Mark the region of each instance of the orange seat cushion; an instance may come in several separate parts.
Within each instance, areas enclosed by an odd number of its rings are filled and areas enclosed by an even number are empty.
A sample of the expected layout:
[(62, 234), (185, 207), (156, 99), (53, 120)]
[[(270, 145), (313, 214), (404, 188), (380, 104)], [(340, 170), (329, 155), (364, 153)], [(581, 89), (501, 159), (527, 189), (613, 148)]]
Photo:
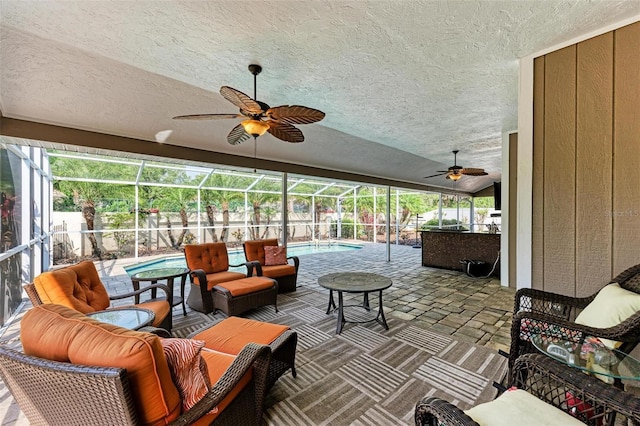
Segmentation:
[(205, 348), (211, 349), (235, 355), (237, 355), (247, 343), (255, 343), (269, 345), (290, 328), (287, 326), (263, 322), (237, 317), (230, 317), (225, 319), (213, 326), (197, 334), (194, 339), (205, 341)]
[(273, 287), (275, 283), (271, 278), (263, 277), (251, 277), (247, 278), (225, 282), (217, 284), (218, 287), (222, 287), (226, 289), (235, 297), (251, 293), (262, 290), (265, 290)]
[(295, 265), (286, 264), (284, 265), (262, 266), (262, 270), (263, 276), (274, 278), (282, 277), (287, 276), (294, 275), (296, 274)]
[(50, 304), (44, 304), (30, 309), (21, 320), (21, 339), (25, 354), (56, 361), (91, 366), (116, 367), (125, 369), (132, 389), (133, 400), (142, 424), (148, 425), (163, 425), (175, 419), (180, 415), (182, 406), (178, 391), (173, 383), (169, 369), (159, 337), (153, 334), (128, 330), (120, 327), (99, 322), (65, 306)]
[[(207, 366), (211, 383), (215, 384), (227, 370), (234, 360), (235, 356), (212, 350), (205, 349), (202, 350), (201, 354)], [(250, 368), (228, 395), (217, 405), (217, 412), (213, 413), (209, 413), (192, 424), (196, 425), (209, 425), (233, 400), (251, 381), (254, 369)]]
[(155, 315), (155, 318), (152, 324), (153, 326), (158, 327), (168, 315), (172, 315), (170, 306), (168, 302), (164, 300), (159, 300), (157, 301), (151, 301), (138, 304), (133, 306), (153, 311)]
[(261, 265), (265, 265), (265, 255), (264, 246), (278, 246), (278, 239), (267, 239), (263, 240), (253, 240), (245, 241), (243, 245), (246, 261), (259, 261)]
[(206, 274), (209, 274), (226, 271), (229, 267), (228, 254), (225, 242), (218, 242), (216, 243), (209, 243), (185, 245), (184, 251), (187, 267), (191, 270), (203, 269)]
[(83, 313), (87, 313), (107, 309), (110, 305), (109, 296), (104, 285), (100, 279), (94, 263), (90, 261), (84, 261), (77, 264), (51, 271), (44, 272), (34, 279), (34, 285), (43, 303), (50, 303), (62, 305)]
[[(246, 278), (246, 275), (239, 272), (226, 271), (222, 272), (207, 274), (207, 287), (209, 291), (216, 285), (220, 283)], [(199, 285), (199, 281), (197, 277), (194, 277), (194, 284)]]

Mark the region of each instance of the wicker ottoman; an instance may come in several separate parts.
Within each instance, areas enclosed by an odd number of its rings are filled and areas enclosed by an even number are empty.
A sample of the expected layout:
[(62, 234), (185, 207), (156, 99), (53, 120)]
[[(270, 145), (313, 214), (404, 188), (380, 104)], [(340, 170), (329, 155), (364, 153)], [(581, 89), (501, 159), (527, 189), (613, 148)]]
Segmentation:
[(232, 316), (239, 315), (251, 309), (273, 304), (277, 313), (277, 301), (278, 285), (276, 280), (266, 277), (250, 277), (217, 284), (213, 289), (213, 294), (214, 314), (216, 309), (223, 311), (228, 316)]
[(194, 332), (188, 338), (205, 341), (205, 347), (214, 350), (230, 354), (237, 355), (247, 343), (255, 343), (269, 345), (272, 351), (272, 357), (268, 371), (267, 383), (268, 391), (277, 380), (281, 376), (290, 368), (294, 377), (296, 377), (295, 360), (297, 341), (297, 333), (291, 330), (286, 326), (236, 317), (231, 317), (219, 321), (205, 329)]

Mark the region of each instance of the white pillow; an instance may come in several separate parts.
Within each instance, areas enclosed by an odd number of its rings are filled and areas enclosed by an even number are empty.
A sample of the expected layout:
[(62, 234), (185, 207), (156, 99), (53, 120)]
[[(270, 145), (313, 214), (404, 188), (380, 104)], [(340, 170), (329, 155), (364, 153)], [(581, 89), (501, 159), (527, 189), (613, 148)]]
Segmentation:
[[(619, 324), (640, 310), (640, 295), (620, 287), (618, 283), (611, 283), (603, 288), (596, 296), (592, 302), (588, 304), (580, 314), (576, 317), (575, 322), (579, 324), (597, 328), (607, 328), (615, 326)], [(621, 342), (617, 342), (606, 339), (600, 339), (608, 348), (615, 348), (620, 346)]]
[(522, 426), (584, 426), (584, 424), (569, 414), (553, 406), (542, 401), (523, 390), (518, 389), (505, 392), (492, 402), (480, 404), (464, 412), (482, 426), (511, 426), (515, 425)]

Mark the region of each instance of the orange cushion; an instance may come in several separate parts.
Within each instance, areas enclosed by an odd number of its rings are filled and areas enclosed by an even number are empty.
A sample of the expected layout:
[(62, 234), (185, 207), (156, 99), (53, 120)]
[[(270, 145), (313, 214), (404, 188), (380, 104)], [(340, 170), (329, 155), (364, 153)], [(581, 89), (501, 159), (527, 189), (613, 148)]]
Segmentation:
[(191, 270), (196, 270), (200, 269), (204, 270), (206, 274), (209, 274), (228, 270), (229, 266), (228, 255), (225, 242), (218, 242), (216, 243), (210, 243), (185, 245), (184, 251), (187, 267)]
[(265, 277), (250, 277), (248, 278), (225, 282), (217, 284), (217, 286), (225, 288), (235, 297), (274, 287), (274, 282), (272, 279)]
[[(173, 381), (177, 388), (181, 397), (182, 401), (183, 412), (188, 410), (207, 394), (211, 386), (207, 365), (200, 353), (206, 342), (199, 340), (172, 338), (161, 339), (162, 346), (170, 370)], [(217, 412), (217, 408), (213, 408), (212, 413)]]
[(90, 261), (84, 261), (74, 265), (51, 271), (44, 272), (35, 278), (34, 283), (37, 291), (43, 303), (53, 303), (69, 307), (83, 313), (87, 313), (107, 309), (110, 305), (109, 295), (100, 279), (94, 263)]
[(263, 276), (275, 278), (292, 275), (296, 274), (295, 265), (286, 264), (284, 265), (263, 266), (262, 269)]
[(152, 301), (146, 302), (139, 304), (133, 306), (153, 311), (155, 315), (155, 318), (152, 324), (153, 326), (158, 327), (168, 315), (171, 315), (171, 308), (168, 302), (164, 300), (160, 300), (156, 301)]
[[(207, 366), (211, 383), (216, 383), (223, 375), (236, 357), (234, 356), (212, 350), (202, 349), (201, 354)], [(251, 381), (253, 370), (250, 368), (228, 395), (217, 405), (217, 412), (212, 414), (213, 410), (192, 424), (196, 425), (209, 425), (235, 398)]]
[(181, 402), (179, 393), (172, 381), (159, 337), (153, 334), (129, 330), (94, 320), (76, 311), (60, 305), (46, 304), (29, 309), (21, 321), (21, 340), (25, 353), (42, 358), (82, 365), (123, 368), (127, 370), (127, 374), (133, 393), (133, 400), (142, 423), (149, 425), (163, 425), (177, 418), (181, 411)]
[(269, 345), (290, 328), (282, 325), (263, 322), (237, 317), (230, 317), (225, 319), (213, 326), (197, 334), (194, 339), (205, 340), (205, 347), (211, 349), (235, 355), (237, 355), (247, 343), (255, 343)]
[(278, 246), (278, 239), (266, 239), (264, 240), (253, 240), (245, 241), (243, 245), (246, 261), (259, 261), (263, 266), (265, 263), (265, 255), (264, 246)]
[[(209, 291), (216, 285), (223, 282), (231, 281), (239, 279), (246, 278), (246, 275), (239, 272), (226, 271), (222, 272), (207, 274), (207, 286)], [(199, 285), (197, 277), (194, 280), (194, 284)]]
[(283, 265), (287, 264), (287, 260), (286, 247), (270, 246), (264, 246), (265, 256), (265, 266), (278, 265)]

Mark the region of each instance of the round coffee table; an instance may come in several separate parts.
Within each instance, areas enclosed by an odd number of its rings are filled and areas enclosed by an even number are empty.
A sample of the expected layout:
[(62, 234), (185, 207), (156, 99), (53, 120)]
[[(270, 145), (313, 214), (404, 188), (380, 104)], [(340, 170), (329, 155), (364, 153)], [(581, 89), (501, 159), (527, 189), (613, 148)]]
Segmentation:
[[(172, 303), (172, 307), (182, 303), (183, 315), (187, 315), (186, 310), (184, 293), (185, 293), (186, 278), (189, 273), (189, 269), (178, 267), (173, 267), (171, 268), (160, 268), (152, 269), (147, 271), (139, 272), (131, 276), (131, 279), (134, 290), (139, 290), (141, 281), (149, 281), (153, 284), (155, 284), (160, 280), (166, 280), (166, 281), (171, 293)], [(174, 280), (177, 276), (181, 278), (180, 297), (173, 296)], [(152, 299), (156, 299), (156, 289), (151, 289)], [(139, 295), (135, 295), (135, 303), (139, 305)]]
[[(378, 274), (362, 272), (339, 272), (325, 275), (318, 278), (319, 285), (330, 290), (328, 307), (326, 313), (329, 314), (337, 309), (333, 297), (333, 291), (338, 292), (338, 317), (336, 330), (336, 334), (340, 334), (345, 323), (363, 323), (376, 321), (388, 330), (389, 329), (383, 311), (382, 292), (393, 284), (391, 279)], [(347, 321), (344, 316), (344, 307), (357, 306), (370, 311), (368, 292), (378, 292), (379, 296), (378, 312), (376, 317), (370, 320), (358, 321)], [(352, 293), (364, 293), (364, 299), (362, 305), (344, 305), (343, 300), (343, 292)]]

